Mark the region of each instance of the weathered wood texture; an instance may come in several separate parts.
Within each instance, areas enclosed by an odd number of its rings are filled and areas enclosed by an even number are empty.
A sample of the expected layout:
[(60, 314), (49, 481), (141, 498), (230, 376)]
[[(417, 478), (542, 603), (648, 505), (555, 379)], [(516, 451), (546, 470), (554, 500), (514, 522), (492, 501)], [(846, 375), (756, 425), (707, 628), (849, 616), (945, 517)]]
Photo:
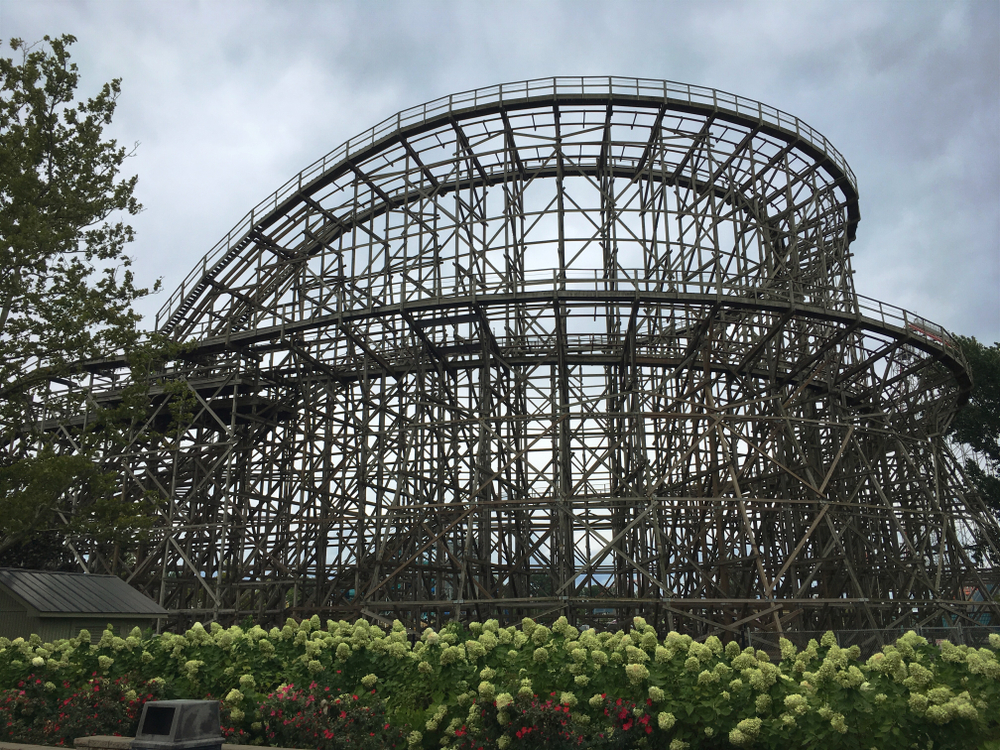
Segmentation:
[[(134, 450), (107, 459), (121, 469), (122, 491), (158, 498), (157, 525), (149, 539), (130, 550), (104, 550), (80, 540), (77, 551), (93, 571), (116, 570), (179, 617), (280, 622), (287, 616), (395, 618), (436, 623), (453, 618), (556, 616), (598, 626), (639, 614), (658, 625), (695, 632), (890, 627), (997, 616), (996, 605), (970, 601), (998, 554), (998, 526), (968, 485), (942, 434), (970, 388), (966, 366), (948, 333), (916, 315), (854, 293), (850, 247), (859, 217), (855, 176), (827, 140), (791, 115), (721, 92), (659, 81), (561, 77), (463, 93), (402, 112), (312, 165), (256, 208), (204, 259), (163, 307), (157, 328), (196, 350), (165, 373), (185, 385), (195, 406), (177, 442), (156, 437), (157, 417), (137, 432)], [(122, 386), (122, 363), (108, 362), (86, 382), (96, 403), (112, 402)], [(154, 407), (166, 415), (169, 399), (156, 390)]]

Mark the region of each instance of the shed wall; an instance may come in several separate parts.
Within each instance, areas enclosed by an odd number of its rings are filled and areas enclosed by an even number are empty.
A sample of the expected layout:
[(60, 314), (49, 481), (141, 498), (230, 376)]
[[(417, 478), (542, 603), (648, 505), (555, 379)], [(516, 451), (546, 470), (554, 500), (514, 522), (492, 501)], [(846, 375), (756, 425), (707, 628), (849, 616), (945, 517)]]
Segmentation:
[(12, 597), (0, 590), (0, 636), (12, 639), (19, 637), (27, 638), (30, 633), (30, 627), (29, 618), (25, 608)]
[(115, 618), (89, 615), (70, 617), (34, 617), (15, 599), (0, 590), (0, 637), (5, 637), (12, 640), (18, 637), (27, 639), (33, 634), (37, 634), (45, 643), (77, 636), (82, 628), (88, 630), (95, 642), (106, 628), (108, 624), (112, 623), (117, 634), (124, 636), (135, 627), (145, 630), (156, 626), (156, 619), (138, 617), (126, 618)]

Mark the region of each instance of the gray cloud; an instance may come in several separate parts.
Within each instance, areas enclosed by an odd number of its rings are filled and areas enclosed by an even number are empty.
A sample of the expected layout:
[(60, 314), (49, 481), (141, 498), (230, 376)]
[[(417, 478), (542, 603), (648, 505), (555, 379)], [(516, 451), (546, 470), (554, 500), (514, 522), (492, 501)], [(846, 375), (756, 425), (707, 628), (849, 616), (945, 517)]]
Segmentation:
[(862, 293), (915, 310), (950, 329), (991, 342), (1000, 339), (1000, 5), (994, 2), (621, 2), (134, 2), (0, 1), (0, 38), (38, 39), (45, 34), (74, 33), (80, 40), (73, 53), (84, 74), (84, 92), (115, 76), (125, 79), (113, 133), (124, 143), (142, 142), (129, 167), (140, 175), (139, 195), (147, 209), (137, 220), (136, 264), (146, 280), (162, 276), (168, 291), (249, 208), (313, 160), (397, 110), (449, 93), (500, 82), (553, 75), (622, 75), (663, 78), (711, 86), (761, 100), (795, 114), (825, 134), (845, 156), (859, 179), (862, 219), (855, 247), (856, 286)]

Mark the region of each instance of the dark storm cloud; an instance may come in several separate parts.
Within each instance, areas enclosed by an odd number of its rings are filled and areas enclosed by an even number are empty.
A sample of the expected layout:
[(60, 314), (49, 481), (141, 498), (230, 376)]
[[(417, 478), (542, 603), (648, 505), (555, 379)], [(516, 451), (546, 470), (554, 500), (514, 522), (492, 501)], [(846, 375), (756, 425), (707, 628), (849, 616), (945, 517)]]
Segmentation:
[(449, 93), (499, 82), (554, 75), (622, 75), (663, 78), (711, 86), (761, 100), (796, 115), (826, 135), (846, 157), (859, 179), (862, 219), (854, 249), (857, 287), (862, 293), (913, 309), (952, 330), (992, 341), (1000, 338), (1000, 5), (994, 2), (600, 2), (331, 2), (327, 3), (63, 2), (0, 0), (0, 38), (73, 32), (80, 40), (74, 51), (90, 91), (111, 77), (124, 77), (124, 90), (114, 128), (122, 142), (142, 141), (131, 168), (140, 175), (140, 197), (148, 209), (138, 218), (137, 264), (148, 279), (163, 275), (168, 291), (249, 208), (307, 164), (395, 111)]

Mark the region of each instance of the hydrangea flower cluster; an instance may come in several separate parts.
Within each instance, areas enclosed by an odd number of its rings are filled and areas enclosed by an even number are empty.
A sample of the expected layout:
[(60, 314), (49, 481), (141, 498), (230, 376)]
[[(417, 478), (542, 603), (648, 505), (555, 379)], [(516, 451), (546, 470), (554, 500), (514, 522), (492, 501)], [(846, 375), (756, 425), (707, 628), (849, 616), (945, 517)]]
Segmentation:
[(770, 652), (710, 637), (700, 640), (674, 632), (661, 634), (637, 616), (628, 629), (604, 632), (577, 628), (564, 617), (545, 623), (529, 620), (503, 627), (497, 620), (413, 631), (398, 623), (327, 621), (314, 617), (270, 629), (197, 624), (182, 634), (117, 633), (112, 629), (45, 644), (39, 638), (0, 640), (0, 725), (10, 736), (27, 726), (25, 709), (62, 727), (70, 720), (55, 710), (69, 695), (124, 680), (120, 699), (127, 705), (153, 692), (167, 698), (215, 698), (221, 700), (227, 735), (233, 740), (303, 747), (341, 743), (404, 748), (640, 747), (689, 748), (794, 746), (908, 748), (972, 747), (1000, 734), (1000, 636), (992, 635), (988, 647), (976, 648), (948, 643), (932, 644), (912, 632), (865, 660), (857, 647), (841, 649), (832, 633), (799, 649), (786, 639)]

